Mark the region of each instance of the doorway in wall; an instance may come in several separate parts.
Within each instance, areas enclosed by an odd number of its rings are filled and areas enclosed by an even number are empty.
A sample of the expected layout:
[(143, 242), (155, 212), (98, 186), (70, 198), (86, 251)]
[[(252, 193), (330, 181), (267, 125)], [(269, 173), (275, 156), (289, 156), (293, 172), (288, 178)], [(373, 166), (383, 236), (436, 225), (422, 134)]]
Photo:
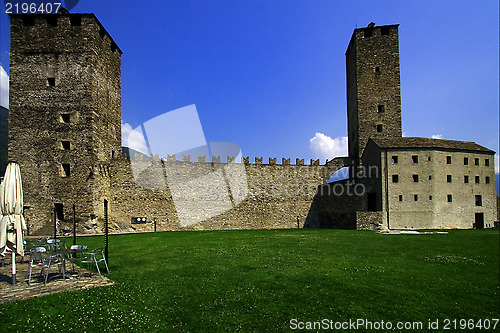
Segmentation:
[(483, 229), (484, 227), (484, 213), (475, 213), (475, 228), (478, 229)]

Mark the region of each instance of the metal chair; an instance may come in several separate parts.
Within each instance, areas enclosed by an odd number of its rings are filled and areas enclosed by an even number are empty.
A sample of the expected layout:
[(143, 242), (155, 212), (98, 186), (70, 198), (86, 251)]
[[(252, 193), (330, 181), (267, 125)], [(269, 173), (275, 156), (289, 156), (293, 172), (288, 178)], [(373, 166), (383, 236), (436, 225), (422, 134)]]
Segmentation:
[(58, 239), (48, 239), (47, 241), (47, 245), (49, 248), (50, 249), (54, 249), (59, 247), (61, 243), (62, 242)]
[(70, 250), (76, 251), (73, 253), (73, 256), (68, 256), (66, 259), (66, 260), (71, 262), (73, 266), (73, 271), (74, 269), (74, 263), (83, 259), (82, 252), (88, 249), (86, 245), (72, 245), (70, 248)]
[(102, 276), (101, 272), (100, 271), (98, 263), (100, 262), (104, 262), (106, 269), (107, 273), (109, 273), (109, 269), (105, 258), (103, 248), (99, 248), (94, 250), (93, 251), (84, 253), (84, 257), (82, 258), (81, 263), (85, 263), (90, 266), (91, 264), (95, 264), (97, 268), (98, 273)]
[(49, 268), (53, 266), (60, 265), (62, 264), (61, 257), (58, 255), (50, 255), (44, 247), (37, 247), (32, 250), (31, 255), (29, 267), (29, 274), (28, 285), (30, 285), (31, 281), (32, 272), (33, 268), (41, 268), (41, 275), (43, 276), (44, 269), (46, 270), (44, 282), (45, 286), (48, 278)]

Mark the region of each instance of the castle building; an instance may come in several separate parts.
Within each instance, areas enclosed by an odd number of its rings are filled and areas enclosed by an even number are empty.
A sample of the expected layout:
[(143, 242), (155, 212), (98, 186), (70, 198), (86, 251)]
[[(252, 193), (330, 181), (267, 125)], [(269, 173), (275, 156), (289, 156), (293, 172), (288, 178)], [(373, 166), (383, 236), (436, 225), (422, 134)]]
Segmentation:
[[(315, 159), (308, 165), (298, 158), (293, 165), (288, 158), (270, 158), (266, 164), (259, 156), (253, 164), (248, 157), (236, 162), (230, 155), (224, 163), (219, 156), (198, 156), (197, 162), (185, 155), (180, 162), (173, 156), (124, 156), (121, 145), (121, 50), (94, 14), (11, 14), (10, 91), (8, 158), (19, 163), (23, 179), (25, 214), (33, 233), (50, 234), (56, 219), (64, 223), (76, 219), (79, 232), (102, 232), (105, 199), (109, 205), (109, 216), (111, 231), (200, 230), (314, 227), (339, 228), (454, 228), (489, 227), (496, 218), (496, 205), (493, 151), (469, 142), (402, 137), (398, 34), (398, 25), (374, 26), (355, 30), (347, 51), (347, 96), (349, 156), (336, 158), (322, 165)], [(326, 184), (331, 175), (345, 165), (351, 168), (351, 179)], [(352, 187), (353, 191), (335, 192), (339, 189)]]
[[(472, 142), (467, 142), (402, 136), (398, 31), (398, 25), (375, 26), (371, 24), (365, 28), (355, 29), (346, 52), (348, 133), (349, 156), (354, 162), (349, 179), (320, 186), (307, 222), (310, 227), (371, 229), (476, 228), (493, 227), (498, 218), (494, 171), (494, 151)], [(356, 194), (350, 195), (340, 189), (353, 184), (360, 186)]]

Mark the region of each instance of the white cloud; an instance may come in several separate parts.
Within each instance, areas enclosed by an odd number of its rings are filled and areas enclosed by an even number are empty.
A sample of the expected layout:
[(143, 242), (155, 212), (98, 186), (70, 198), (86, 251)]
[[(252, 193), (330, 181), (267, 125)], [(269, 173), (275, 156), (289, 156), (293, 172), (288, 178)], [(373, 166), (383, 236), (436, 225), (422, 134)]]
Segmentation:
[(434, 134), (436, 135), (432, 135), (432, 139), (442, 139), (442, 134)]
[(497, 153), (494, 157), (495, 168), (495, 172), (496, 174), (500, 173), (500, 155), (498, 154)]
[(141, 152), (148, 155), (148, 150), (144, 136), (140, 128), (133, 129), (131, 125), (127, 123), (122, 123), (121, 126), (122, 132), (121, 130), (122, 136), (122, 146), (130, 148)]
[(2, 66), (0, 64), (0, 105), (6, 108), (8, 108), (9, 104), (9, 78), (6, 72)]
[(310, 148), (312, 153), (314, 157), (323, 160), (329, 159), (330, 160), (335, 157), (348, 155), (348, 137), (339, 137), (334, 139), (322, 133), (316, 133), (314, 137), (310, 139)]

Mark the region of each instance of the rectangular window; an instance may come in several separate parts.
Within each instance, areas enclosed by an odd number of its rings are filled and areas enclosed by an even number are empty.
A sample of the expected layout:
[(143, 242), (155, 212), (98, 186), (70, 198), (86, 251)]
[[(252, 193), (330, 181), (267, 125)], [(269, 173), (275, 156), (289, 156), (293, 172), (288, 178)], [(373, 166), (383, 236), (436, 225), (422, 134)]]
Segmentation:
[(466, 175), (464, 177), (464, 183), (469, 183), (469, 177), (470, 176)]
[(413, 182), (419, 182), (419, 178), (418, 174), (414, 174), (413, 177)]
[(469, 159), (466, 157), (464, 157), (464, 165), (468, 165), (469, 163)]
[(81, 16), (70, 15), (70, 22), (71, 26), (81, 26)]
[(447, 156), (446, 159), (447, 164), (451, 164), (451, 160), (452, 160), (451, 156)]
[(490, 177), (486, 176), (485, 181), (486, 184), (489, 184), (490, 182)]
[(432, 175), (429, 175), (428, 179), (431, 180), (432, 180)]
[(482, 206), (482, 195), (475, 195), (475, 206)]
[(412, 155), (412, 163), (418, 163), (418, 155)]
[(60, 114), (60, 122), (65, 123), (70, 123), (70, 114)]
[(452, 175), (447, 175), (447, 182), (450, 183), (452, 182)]
[(398, 162), (398, 156), (392, 156), (392, 162), (393, 164), (397, 164)]
[(64, 207), (62, 203), (55, 203), (54, 206), (55, 213), (56, 215), (56, 219), (61, 220), (61, 221), (64, 220)]
[(485, 166), (489, 166), (490, 165), (489, 160), (490, 159), (485, 159)]
[(431, 157), (429, 155), (428, 160), (429, 161), (431, 161)]
[(380, 73), (380, 67), (378, 66), (375, 67), (375, 72), (378, 73)]
[(71, 174), (70, 169), (70, 164), (62, 164), (61, 167), (62, 165), (61, 172), (61, 176), (64, 177), (70, 177)]
[(480, 163), (479, 158), (475, 158), (475, 165), (479, 165)]
[(385, 106), (383, 104), (379, 104), (377, 107), (378, 114), (379, 113), (381, 113), (385, 112)]
[(399, 177), (396, 173), (396, 175), (392, 175), (392, 182), (394, 183), (398, 183), (399, 181)]
[(418, 201), (418, 196), (416, 193), (414, 196), (414, 201)]
[(401, 195), (399, 195), (399, 201), (403, 201), (403, 196)]
[(381, 133), (383, 130), (383, 126), (382, 124), (378, 124), (376, 127), (376, 131), (379, 133)]
[(476, 184), (480, 183), (480, 177), (479, 176), (475, 176), (475, 182)]
[(452, 194), (448, 194), (447, 196), (447, 200), (448, 202), (452, 202)]
[(71, 148), (71, 146), (70, 141), (61, 141), (61, 145), (63, 150), (70, 150)]
[(46, 85), (51, 87), (55, 87), (55, 78), (53, 77), (48, 77), (47, 79), (47, 83)]
[(432, 196), (433, 195), (429, 196), (429, 200), (432, 200)]

